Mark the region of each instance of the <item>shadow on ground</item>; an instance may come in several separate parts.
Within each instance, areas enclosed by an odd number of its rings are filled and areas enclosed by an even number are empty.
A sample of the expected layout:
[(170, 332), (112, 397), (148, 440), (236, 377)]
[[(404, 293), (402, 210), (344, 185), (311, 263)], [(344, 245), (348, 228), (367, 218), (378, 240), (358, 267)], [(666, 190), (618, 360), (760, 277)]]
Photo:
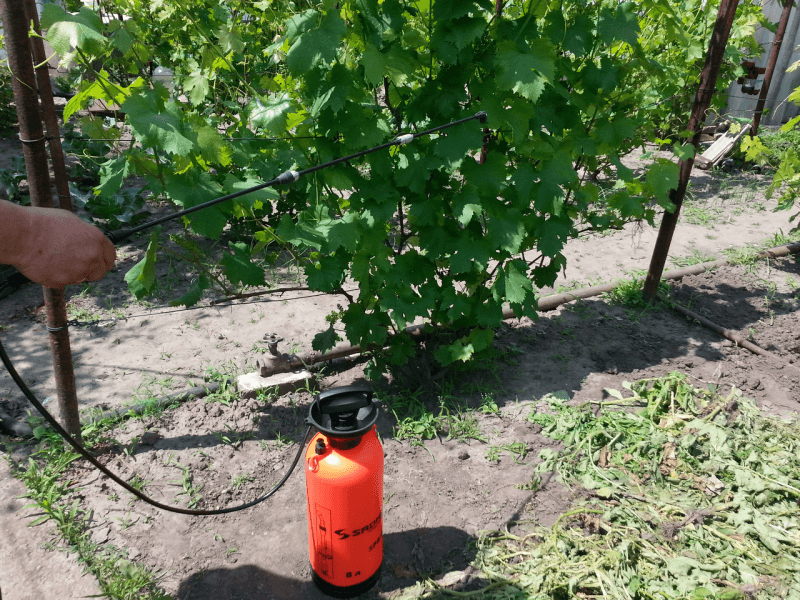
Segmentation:
[[(474, 557), (474, 545), (469, 542), (475, 539), (462, 530), (452, 527), (433, 527), (386, 534), (384, 538), (384, 560), (379, 581), (374, 589), (362, 595), (363, 598), (374, 598), (380, 593), (386, 593), (412, 585), (419, 577), (427, 574), (434, 575), (444, 570), (464, 570)], [(212, 569), (193, 573), (183, 579), (176, 595), (176, 600), (254, 600), (261, 597), (267, 600), (321, 600), (331, 598), (318, 590), (310, 580), (310, 567), (306, 566), (304, 573), (298, 573), (296, 578), (281, 576), (269, 570), (269, 565), (248, 564), (236, 567)], [(250, 561), (258, 557), (248, 557)]]

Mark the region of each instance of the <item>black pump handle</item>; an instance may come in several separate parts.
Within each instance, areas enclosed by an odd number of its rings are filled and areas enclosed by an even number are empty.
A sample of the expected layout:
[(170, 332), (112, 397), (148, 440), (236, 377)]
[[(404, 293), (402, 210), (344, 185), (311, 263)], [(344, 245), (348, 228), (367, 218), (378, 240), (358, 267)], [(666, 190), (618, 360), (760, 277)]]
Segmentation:
[(371, 389), (358, 385), (353, 385), (333, 389), (321, 392), (317, 397), (321, 414), (338, 414), (355, 412), (362, 408), (369, 407), (372, 402), (373, 393)]

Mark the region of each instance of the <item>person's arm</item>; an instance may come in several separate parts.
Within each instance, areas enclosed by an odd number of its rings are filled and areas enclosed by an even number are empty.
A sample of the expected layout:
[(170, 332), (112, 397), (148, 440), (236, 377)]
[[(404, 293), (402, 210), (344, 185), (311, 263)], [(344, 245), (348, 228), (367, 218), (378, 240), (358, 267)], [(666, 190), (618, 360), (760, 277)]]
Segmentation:
[(23, 207), (4, 201), (0, 201), (0, 263), (13, 265), (28, 278), (47, 287), (62, 287), (68, 284), (99, 280), (114, 265), (116, 254), (114, 246), (99, 229), (83, 221), (69, 211), (49, 208)]

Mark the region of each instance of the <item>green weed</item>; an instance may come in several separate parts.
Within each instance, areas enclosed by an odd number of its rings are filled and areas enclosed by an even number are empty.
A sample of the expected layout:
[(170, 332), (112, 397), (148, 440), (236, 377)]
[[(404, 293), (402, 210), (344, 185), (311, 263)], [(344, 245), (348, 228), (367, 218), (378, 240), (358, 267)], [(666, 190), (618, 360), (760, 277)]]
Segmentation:
[[(158, 584), (163, 575), (127, 561), (126, 553), (107, 543), (102, 548), (92, 542), (88, 530), (87, 513), (80, 507), (80, 500), (67, 501), (71, 488), (70, 482), (63, 480), (66, 468), (79, 456), (66, 448), (60, 440), (54, 442), (46, 436), (42, 436), (37, 451), (30, 459), (25, 469), (21, 469), (9, 459), (14, 475), (25, 484), (26, 490), (24, 497), (34, 500), (32, 506), (38, 508), (43, 514), (35, 518), (29, 525), (33, 526), (48, 521), (53, 521), (62, 543), (52, 545), (77, 555), (84, 567), (96, 578), (103, 596), (117, 600), (171, 600), (159, 588)], [(121, 526), (130, 527), (130, 514), (122, 520)]]
[(512, 456), (516, 464), (525, 464), (521, 461), (527, 456), (528, 452), (527, 445), (522, 442), (511, 442), (503, 444), (490, 446), (486, 453), (486, 458), (491, 462), (499, 462), (500, 457), (503, 452), (509, 452)]
[(244, 485), (255, 480), (249, 473), (245, 473), (240, 475), (233, 478), (232, 483), (232, 487), (236, 490), (240, 489)]

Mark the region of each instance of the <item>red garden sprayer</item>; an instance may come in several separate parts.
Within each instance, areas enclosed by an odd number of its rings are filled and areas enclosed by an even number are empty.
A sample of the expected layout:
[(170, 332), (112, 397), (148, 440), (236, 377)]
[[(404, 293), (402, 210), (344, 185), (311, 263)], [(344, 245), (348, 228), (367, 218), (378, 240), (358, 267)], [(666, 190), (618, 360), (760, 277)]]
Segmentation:
[(354, 597), (370, 589), (378, 580), (383, 557), (382, 517), (384, 458), (382, 446), (374, 429), (379, 410), (372, 400), (372, 390), (361, 386), (349, 386), (321, 392), (312, 403), (306, 423), (318, 430), (307, 448), (305, 460), (309, 554), (314, 582), (323, 593), (340, 598)]

